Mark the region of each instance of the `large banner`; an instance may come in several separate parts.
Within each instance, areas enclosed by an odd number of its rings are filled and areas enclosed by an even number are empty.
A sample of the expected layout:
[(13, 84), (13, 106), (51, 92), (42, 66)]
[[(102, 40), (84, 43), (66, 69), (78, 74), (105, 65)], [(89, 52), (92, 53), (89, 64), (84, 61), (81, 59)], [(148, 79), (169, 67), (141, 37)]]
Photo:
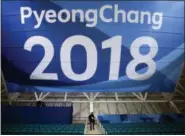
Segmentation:
[(37, 92), (35, 91), (49, 92), (106, 92), (110, 91), (115, 92), (173, 92), (180, 75), (184, 58), (184, 1), (162, 1), (90, 1), (27, 1), (29, 0), (10, 1), (4, 0), (2, 3), (2, 38), (2, 69), (7, 85), (9, 91), (14, 92)]

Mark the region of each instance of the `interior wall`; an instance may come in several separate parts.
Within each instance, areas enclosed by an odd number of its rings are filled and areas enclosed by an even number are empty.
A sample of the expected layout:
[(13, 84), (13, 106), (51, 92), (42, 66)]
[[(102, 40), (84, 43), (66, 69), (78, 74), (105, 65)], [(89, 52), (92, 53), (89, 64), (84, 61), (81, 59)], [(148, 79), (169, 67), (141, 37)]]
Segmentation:
[[(142, 114), (149, 114), (164, 113), (168, 113), (176, 112), (170, 106), (168, 103), (147, 103), (143, 104), (139, 103), (94, 103), (94, 115), (96, 116), (99, 114)], [(89, 103), (74, 103), (73, 106), (73, 120), (84, 120), (88, 117), (89, 113)], [(97, 101), (111, 101), (116, 100), (113, 98), (96, 98)], [(82, 101), (87, 99), (85, 98), (72, 98), (70, 100)], [(131, 98), (118, 98), (121, 100), (131, 100)]]

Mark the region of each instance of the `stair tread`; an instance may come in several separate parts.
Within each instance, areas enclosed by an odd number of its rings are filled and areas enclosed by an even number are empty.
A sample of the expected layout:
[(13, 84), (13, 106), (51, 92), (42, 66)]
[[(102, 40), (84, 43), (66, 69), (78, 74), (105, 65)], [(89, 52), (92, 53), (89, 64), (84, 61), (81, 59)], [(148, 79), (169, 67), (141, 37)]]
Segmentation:
[(96, 125), (95, 124), (95, 129), (94, 130), (90, 130), (90, 126), (88, 124), (87, 129), (86, 135), (87, 134), (101, 134), (101, 132), (98, 126)]

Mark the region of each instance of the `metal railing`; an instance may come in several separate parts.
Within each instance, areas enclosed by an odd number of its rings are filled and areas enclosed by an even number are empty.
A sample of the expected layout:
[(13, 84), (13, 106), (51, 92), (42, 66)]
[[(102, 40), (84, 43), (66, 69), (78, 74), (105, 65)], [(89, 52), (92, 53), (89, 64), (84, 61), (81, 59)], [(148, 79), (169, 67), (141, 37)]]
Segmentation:
[[(101, 132), (101, 134), (105, 135), (106, 134), (107, 134), (104, 127), (103, 126), (97, 118), (95, 118), (95, 125), (96, 123), (99, 128)], [(88, 128), (89, 123), (88, 118), (85, 118), (85, 123), (84, 134), (87, 134)]]
[(88, 124), (88, 119), (87, 117), (85, 123), (84, 134), (88, 133), (87, 132)]
[(101, 124), (97, 118), (96, 117), (96, 121), (99, 128), (102, 134), (106, 134), (105, 130), (102, 124)]

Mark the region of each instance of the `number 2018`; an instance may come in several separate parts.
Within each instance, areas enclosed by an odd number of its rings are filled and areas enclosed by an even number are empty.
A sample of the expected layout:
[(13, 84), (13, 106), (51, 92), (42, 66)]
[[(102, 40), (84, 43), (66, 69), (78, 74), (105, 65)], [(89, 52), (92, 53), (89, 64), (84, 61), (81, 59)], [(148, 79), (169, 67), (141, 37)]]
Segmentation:
[[(82, 35), (74, 35), (66, 39), (63, 43), (60, 50), (60, 56), (61, 68), (66, 77), (72, 80), (77, 81), (82, 81), (90, 79), (95, 73), (97, 68), (97, 50), (95, 44), (89, 37)], [(129, 62), (126, 68), (126, 74), (130, 79), (135, 80), (145, 80), (151, 77), (155, 72), (156, 68), (156, 64), (153, 59), (158, 51), (158, 46), (157, 42), (154, 38), (147, 36), (143, 36), (134, 40), (131, 45), (130, 50), (131, 55), (134, 59)], [(52, 43), (48, 38), (41, 36), (32, 36), (25, 42), (24, 47), (25, 50), (30, 51), (32, 50), (32, 47), (38, 44), (44, 48), (44, 57), (35, 69), (30, 76), (30, 79), (41, 80), (58, 80), (58, 73), (42, 73), (47, 67), (52, 60), (54, 55), (54, 47)], [(109, 80), (117, 80), (119, 77), (119, 73), (120, 67), (122, 36), (115, 36), (102, 42), (102, 49), (106, 49), (110, 48), (111, 50), (109, 77)], [(87, 55), (87, 64), (86, 68), (84, 72), (80, 74), (75, 73), (72, 69), (71, 62), (71, 51), (73, 47), (78, 44), (84, 47)], [(145, 73), (140, 74), (136, 72), (136, 66), (141, 63), (145, 63), (148, 67)], [(140, 54), (139, 49), (143, 44), (147, 44), (150, 48), (149, 54), (144, 55)], [(113, 63), (117, 61), (119, 63)]]

